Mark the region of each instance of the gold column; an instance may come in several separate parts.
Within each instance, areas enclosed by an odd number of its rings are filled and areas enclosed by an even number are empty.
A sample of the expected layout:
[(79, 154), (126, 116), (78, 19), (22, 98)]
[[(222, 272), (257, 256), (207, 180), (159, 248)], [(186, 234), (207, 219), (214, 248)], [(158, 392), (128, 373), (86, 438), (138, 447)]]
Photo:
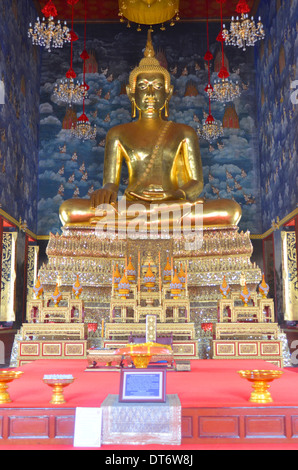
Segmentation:
[(33, 298), (34, 292), (33, 294), (33, 289), (36, 283), (38, 271), (38, 262), (39, 246), (29, 245), (28, 248), (27, 272), (27, 299), (29, 299)]

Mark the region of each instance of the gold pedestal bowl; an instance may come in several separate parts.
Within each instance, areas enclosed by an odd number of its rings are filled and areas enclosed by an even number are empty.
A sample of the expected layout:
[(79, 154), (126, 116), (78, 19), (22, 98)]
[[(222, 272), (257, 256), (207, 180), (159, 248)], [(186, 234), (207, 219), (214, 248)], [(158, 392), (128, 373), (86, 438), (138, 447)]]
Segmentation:
[(66, 401), (64, 395), (64, 389), (68, 386), (74, 382), (75, 378), (59, 378), (61, 377), (53, 378), (47, 378), (43, 377), (43, 382), (53, 389), (52, 396), (50, 403), (54, 405), (60, 405), (66, 403)]
[(151, 360), (152, 356), (152, 354), (148, 353), (131, 353), (130, 356), (136, 368), (146, 369), (148, 366)]
[(8, 385), (8, 384), (15, 380), (16, 379), (20, 378), (23, 374), (23, 372), (19, 371), (7, 370), (3, 370), (1, 371), (0, 372), (0, 404), (2, 404), (11, 403), (12, 401), (8, 392), (7, 393)]
[(123, 348), (118, 349), (114, 354), (119, 355), (130, 357), (133, 363), (136, 368), (146, 369), (148, 366), (153, 356), (160, 356), (171, 355), (173, 354), (172, 349), (170, 346), (163, 345), (155, 343), (149, 342), (148, 343), (132, 344), (132, 343)]
[(264, 404), (273, 402), (272, 396), (268, 390), (270, 386), (273, 381), (279, 378), (283, 375), (283, 371), (275, 370), (242, 370), (237, 372), (241, 377), (247, 380), (252, 383), (253, 391), (251, 394), (249, 401), (252, 403)]

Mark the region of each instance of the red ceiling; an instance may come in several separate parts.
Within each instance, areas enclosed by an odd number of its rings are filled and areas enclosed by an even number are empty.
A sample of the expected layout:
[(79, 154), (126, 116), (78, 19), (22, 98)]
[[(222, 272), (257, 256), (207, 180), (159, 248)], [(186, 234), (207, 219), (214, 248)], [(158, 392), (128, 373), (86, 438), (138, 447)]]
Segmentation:
[[(87, 15), (88, 21), (115, 21), (119, 20), (118, 13), (118, 0), (87, 0)], [(206, 0), (180, 0), (180, 14), (181, 20), (198, 19), (206, 18)], [(71, 6), (68, 5), (67, 0), (52, 0), (57, 9), (59, 18), (68, 19), (71, 17)], [(235, 14), (235, 10), (238, 0), (226, 0), (226, 2), (223, 6), (223, 15), (225, 18), (229, 18)], [(209, 0), (209, 17), (216, 19), (220, 18), (220, 4), (215, 0)], [(84, 0), (79, 0), (77, 4), (74, 8), (74, 19), (77, 21), (83, 20), (85, 15), (84, 10)], [(260, 0), (247, 0), (248, 5), (251, 7), (251, 13), (254, 14)], [(34, 0), (41, 10), (44, 7), (48, 0)]]

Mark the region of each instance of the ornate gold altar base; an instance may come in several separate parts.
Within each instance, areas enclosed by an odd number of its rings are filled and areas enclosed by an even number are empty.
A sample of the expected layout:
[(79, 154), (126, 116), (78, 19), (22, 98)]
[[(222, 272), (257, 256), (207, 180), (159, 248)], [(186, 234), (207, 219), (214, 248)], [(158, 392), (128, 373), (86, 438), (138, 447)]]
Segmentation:
[(246, 291), (246, 297), (241, 299), (241, 293), (232, 293), (228, 298), (224, 297), (218, 301), (218, 312), (219, 316), (218, 321), (213, 327), (212, 358), (217, 359), (262, 359), (280, 367), (284, 367), (283, 350), (283, 345), (280, 338), (281, 332), (279, 325), (274, 322), (275, 318), (274, 311), (274, 303), (272, 299), (267, 299), (266, 294)]
[[(150, 341), (171, 344), (174, 359), (191, 359), (203, 357), (201, 348), (205, 343), (212, 351), (208, 357), (221, 358), (233, 358), (244, 357), (265, 358), (282, 366), (282, 345), (279, 326), (274, 322), (274, 301), (255, 291), (262, 278), (260, 269), (251, 262), (252, 248), (249, 233), (239, 233), (238, 227), (220, 228), (204, 228), (201, 239), (193, 240), (182, 237), (165, 236), (152, 239), (122, 239), (115, 236), (98, 237), (94, 228), (64, 229), (62, 235), (51, 235), (47, 250), (48, 262), (40, 268), (39, 277), (43, 292), (42, 300), (34, 299), (28, 302), (27, 315), (28, 324), (22, 326), (19, 342), (19, 361), (27, 361), (42, 357), (44, 353), (53, 357), (68, 357), (70, 352), (87, 358), (95, 352), (90, 346), (115, 350), (130, 342), (141, 342)], [(62, 299), (57, 309), (51, 302), (55, 286), (61, 286)], [(75, 279), (79, 280), (81, 289), (79, 299), (74, 296)], [(244, 284), (250, 295), (247, 305), (241, 298)], [(174, 280), (184, 279), (177, 292), (171, 285), (176, 285)], [(148, 267), (154, 279), (152, 286), (148, 280)], [(180, 270), (184, 275), (178, 279), (173, 275)], [(229, 286), (228, 295), (223, 294), (224, 284)], [(125, 272), (128, 279), (120, 280)], [(125, 285), (121, 288), (115, 286), (119, 283)]]
[(261, 280), (261, 270), (250, 260), (253, 250), (249, 233), (239, 232), (238, 227), (204, 228), (201, 246), (193, 240), (187, 240), (182, 236), (174, 238), (168, 236), (158, 237), (154, 239), (120, 239), (115, 236), (97, 237), (96, 229), (79, 227), (70, 229), (64, 229), (62, 235), (55, 235), (51, 234), (47, 249), (48, 262), (42, 266), (39, 274), (45, 292), (52, 292), (58, 277), (64, 290), (71, 291), (76, 275), (79, 275), (83, 291), (81, 297), (84, 301), (85, 309), (85, 317), (88, 321), (101, 323), (102, 319), (109, 323), (109, 311), (112, 288), (113, 267), (117, 264), (122, 273), (130, 256), (133, 264), (137, 270), (139, 254), (142, 260), (150, 253), (157, 265), (159, 256), (162, 268), (166, 265), (168, 257), (174, 266), (178, 268), (181, 264), (187, 269), (188, 291), (190, 306), (190, 321), (196, 324), (196, 329), (201, 322), (217, 321), (217, 302), (221, 296), (219, 291), (224, 275), (232, 290), (238, 291), (244, 277), (249, 288), (254, 291)]
[(10, 366), (20, 366), (38, 359), (83, 359), (87, 357), (87, 353), (88, 343), (87, 339), (88, 333), (88, 327), (83, 318), (84, 312), (84, 304), (82, 300), (73, 298), (70, 293), (63, 293), (63, 297), (57, 306), (53, 304), (52, 294), (48, 293), (44, 293), (41, 298), (30, 300), (27, 305), (27, 322), (22, 325), (15, 338), (15, 355)]

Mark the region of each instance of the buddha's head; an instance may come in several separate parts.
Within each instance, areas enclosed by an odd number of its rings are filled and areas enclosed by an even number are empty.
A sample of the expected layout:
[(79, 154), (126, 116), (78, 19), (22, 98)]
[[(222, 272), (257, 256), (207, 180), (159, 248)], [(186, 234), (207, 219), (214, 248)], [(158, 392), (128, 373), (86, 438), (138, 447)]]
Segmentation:
[(141, 60), (139, 65), (131, 73), (129, 79), (129, 84), (127, 87), (127, 94), (133, 105), (133, 117), (135, 117), (136, 108), (149, 117), (153, 117), (160, 113), (165, 107), (165, 114), (168, 115), (167, 107), (173, 92), (173, 88), (170, 82), (170, 75), (166, 68), (161, 66), (158, 60), (156, 59), (151, 37), (151, 32), (149, 29), (147, 43), (143, 59)]

